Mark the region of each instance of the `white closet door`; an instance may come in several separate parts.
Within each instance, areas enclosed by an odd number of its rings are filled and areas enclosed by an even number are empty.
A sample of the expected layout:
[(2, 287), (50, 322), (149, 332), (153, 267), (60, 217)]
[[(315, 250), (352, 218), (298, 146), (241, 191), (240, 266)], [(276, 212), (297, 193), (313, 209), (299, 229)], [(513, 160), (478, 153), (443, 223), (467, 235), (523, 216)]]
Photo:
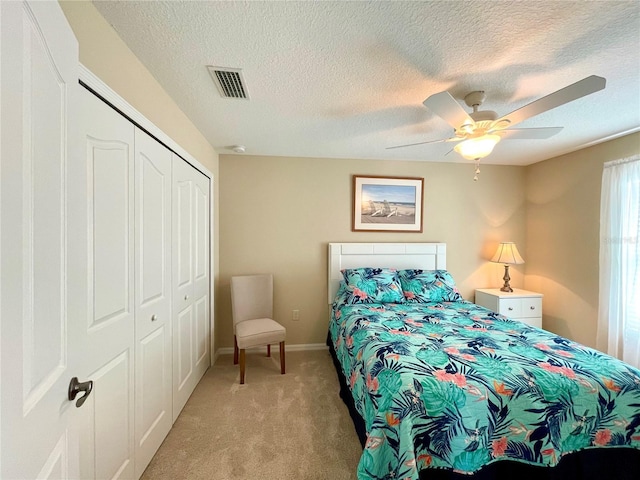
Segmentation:
[(82, 111), (81, 120), (88, 173), (89, 258), (90, 274), (87, 280), (89, 308), (88, 316), (83, 322), (82, 343), (86, 365), (94, 384), (94, 392), (85, 405), (91, 410), (91, 418), (87, 428), (88, 434), (83, 447), (81, 477), (106, 479), (129, 478), (134, 476), (134, 282), (134, 126), (92, 94), (82, 89)]
[(136, 222), (135, 240), (136, 276), (135, 289), (135, 336), (136, 346), (135, 369), (135, 410), (136, 478), (141, 475), (172, 426), (171, 287), (171, 177), (172, 162), (170, 151), (141, 130), (135, 129), (136, 178), (135, 201)]
[(210, 330), (209, 297), (210, 261), (209, 257), (210, 247), (210, 206), (209, 179), (193, 168), (194, 174), (194, 243), (194, 300), (193, 298), (195, 327), (194, 334), (194, 350), (196, 379), (200, 379), (210, 365)]
[(80, 376), (78, 358), (74, 352), (78, 342), (76, 326), (86, 312), (85, 297), (81, 292), (86, 270), (83, 242), (86, 237), (85, 195), (82, 161), (78, 148), (76, 108), (77, 96), (77, 43), (57, 2), (4, 2), (0, 3), (0, 132), (1, 136), (0, 191), (0, 351), (1, 355), (0, 422), (0, 478), (10, 479), (59, 478), (78, 477), (78, 445), (75, 428), (86, 406), (79, 410), (66, 396), (71, 377)]
[(174, 154), (173, 159), (173, 214), (172, 218), (173, 280), (173, 417), (175, 421), (202, 375), (209, 365), (209, 303), (208, 299), (209, 283), (209, 202), (208, 178)]
[(194, 217), (193, 181), (192, 167), (175, 155), (173, 161), (173, 184), (172, 247), (173, 307), (174, 311), (173, 320), (173, 422), (177, 418), (196, 384), (194, 368), (195, 359), (193, 335), (195, 323), (195, 315), (192, 301), (194, 293)]

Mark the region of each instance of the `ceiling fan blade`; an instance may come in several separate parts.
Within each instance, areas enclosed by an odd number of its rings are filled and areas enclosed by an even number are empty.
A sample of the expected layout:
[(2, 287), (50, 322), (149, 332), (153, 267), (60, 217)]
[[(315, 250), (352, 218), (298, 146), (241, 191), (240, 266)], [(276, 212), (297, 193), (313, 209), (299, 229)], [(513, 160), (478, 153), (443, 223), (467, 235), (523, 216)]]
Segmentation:
[(508, 121), (510, 125), (514, 125), (534, 116), (575, 100), (598, 91), (604, 89), (606, 84), (606, 79), (595, 75), (592, 75), (526, 105), (496, 120), (496, 124), (501, 122)]
[(442, 118), (457, 131), (461, 129), (464, 125), (474, 126), (475, 122), (454, 98), (446, 91), (429, 96), (423, 103), (424, 105)]
[(557, 134), (564, 128), (562, 127), (543, 127), (541, 128), (511, 129), (501, 130), (492, 133), (499, 135), (503, 140), (510, 139), (508, 140), (517, 139), (545, 139)]
[(428, 141), (409, 144), (399, 145), (398, 146), (386, 147), (386, 149), (393, 149), (406, 147), (413, 146), (428, 144), (459, 141), (463, 140), (463, 138), (454, 137), (450, 137), (452, 138), (438, 140)]

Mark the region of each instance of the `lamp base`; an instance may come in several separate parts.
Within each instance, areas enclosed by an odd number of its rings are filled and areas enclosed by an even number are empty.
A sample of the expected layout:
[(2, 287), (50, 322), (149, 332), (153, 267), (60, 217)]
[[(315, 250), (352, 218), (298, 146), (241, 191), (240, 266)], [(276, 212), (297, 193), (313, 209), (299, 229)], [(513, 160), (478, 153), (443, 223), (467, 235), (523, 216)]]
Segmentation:
[(504, 284), (500, 291), (507, 292), (514, 292), (509, 283), (510, 282), (509, 269), (509, 265), (505, 265), (505, 273), (503, 278), (504, 282)]

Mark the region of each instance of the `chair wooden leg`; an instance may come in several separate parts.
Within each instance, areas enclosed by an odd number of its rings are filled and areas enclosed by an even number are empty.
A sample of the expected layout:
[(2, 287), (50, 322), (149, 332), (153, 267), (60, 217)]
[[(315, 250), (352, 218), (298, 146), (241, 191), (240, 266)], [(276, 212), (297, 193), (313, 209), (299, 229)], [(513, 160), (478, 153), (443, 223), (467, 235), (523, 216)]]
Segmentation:
[(281, 374), (285, 374), (285, 342), (283, 341), (281, 342), (280, 343), (280, 358), (281, 370)]
[(244, 384), (245, 382), (245, 349), (240, 349), (239, 352), (240, 375), (240, 384)]
[(267, 357), (271, 357), (271, 346), (269, 343), (267, 346)]
[(234, 365), (238, 364), (238, 350), (237, 339), (235, 335), (234, 336), (234, 356), (233, 361)]

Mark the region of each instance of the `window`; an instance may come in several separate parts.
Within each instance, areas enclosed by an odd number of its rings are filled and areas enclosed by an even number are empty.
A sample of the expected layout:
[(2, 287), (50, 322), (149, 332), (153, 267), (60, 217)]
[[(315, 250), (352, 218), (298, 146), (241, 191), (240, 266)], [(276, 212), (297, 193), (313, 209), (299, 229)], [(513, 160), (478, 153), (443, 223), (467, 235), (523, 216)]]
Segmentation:
[(600, 228), (600, 286), (597, 345), (599, 349), (636, 367), (640, 367), (640, 154), (630, 158), (606, 163), (603, 170)]

